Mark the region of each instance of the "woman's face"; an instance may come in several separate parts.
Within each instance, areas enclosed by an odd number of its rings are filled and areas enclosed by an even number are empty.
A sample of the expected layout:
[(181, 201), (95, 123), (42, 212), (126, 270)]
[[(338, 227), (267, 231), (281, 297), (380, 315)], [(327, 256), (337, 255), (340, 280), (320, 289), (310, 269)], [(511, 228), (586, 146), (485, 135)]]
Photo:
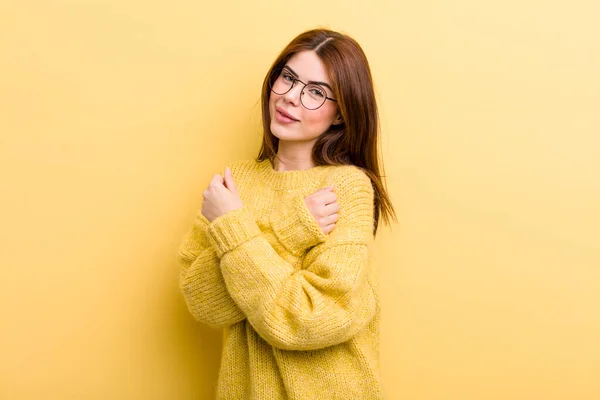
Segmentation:
[[(313, 142), (333, 124), (338, 124), (342, 121), (339, 116), (337, 104), (327, 99), (322, 106), (314, 110), (309, 110), (302, 105), (300, 98), (304, 85), (300, 82), (296, 82), (294, 86), (286, 93), (282, 95), (277, 94), (271, 91), (269, 102), (269, 109), (271, 121), (270, 128), (272, 133), (281, 140), (290, 141)], [(324, 64), (314, 51), (303, 51), (293, 55), (285, 65), (285, 71), (288, 80), (293, 77), (305, 83), (316, 82), (325, 90), (327, 97), (334, 98), (331, 87), (332, 83), (329, 78)]]

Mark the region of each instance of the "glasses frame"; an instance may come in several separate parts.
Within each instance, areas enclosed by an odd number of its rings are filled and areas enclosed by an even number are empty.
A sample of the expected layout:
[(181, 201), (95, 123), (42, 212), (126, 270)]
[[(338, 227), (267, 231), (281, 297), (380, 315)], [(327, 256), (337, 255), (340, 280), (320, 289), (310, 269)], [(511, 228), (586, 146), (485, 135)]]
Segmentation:
[(304, 90), (306, 86), (310, 84), (318, 87), (322, 89), (324, 93), (328, 93), (327, 92), (324, 87), (318, 84), (314, 83), (310, 83), (308, 84), (293, 76), (291, 72), (289, 73), (293, 80), (288, 90), (283, 93), (274, 92), (273, 88), (275, 81), (279, 78), (281, 74), (286, 68), (282, 68), (275, 70), (276, 74), (273, 75), (275, 78), (269, 81), (269, 87), (272, 92), (278, 95), (284, 95), (294, 88), (296, 82), (300, 82), (303, 86), (300, 92), (300, 102), (305, 109), (310, 110), (316, 110), (323, 106), (326, 102), (328, 100), (332, 101), (337, 103), (337, 100), (326, 96), (323, 101), (318, 107), (314, 108), (309, 108), (303, 103), (302, 99)]

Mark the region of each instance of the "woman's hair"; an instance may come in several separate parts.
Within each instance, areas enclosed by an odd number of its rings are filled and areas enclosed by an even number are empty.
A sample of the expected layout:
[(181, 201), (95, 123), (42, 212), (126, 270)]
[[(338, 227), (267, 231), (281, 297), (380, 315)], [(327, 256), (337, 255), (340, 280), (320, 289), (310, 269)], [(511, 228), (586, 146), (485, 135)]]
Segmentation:
[(374, 236), (377, 231), (380, 213), (388, 226), (391, 219), (397, 219), (380, 173), (380, 161), (378, 157), (378, 136), (379, 132), (378, 113), (371, 74), (367, 58), (358, 43), (349, 36), (334, 31), (323, 29), (317, 29), (304, 32), (291, 41), (277, 58), (269, 70), (263, 82), (261, 100), (264, 135), (257, 161), (268, 159), (272, 162), (277, 153), (279, 139), (270, 130), (269, 100), (271, 92), (270, 87), (281, 69), (294, 54), (310, 49), (315, 52), (325, 65), (332, 83), (332, 88), (343, 122), (332, 126), (318, 138), (314, 145), (312, 157), (316, 165), (354, 165), (364, 171), (371, 179), (375, 194), (374, 209)]

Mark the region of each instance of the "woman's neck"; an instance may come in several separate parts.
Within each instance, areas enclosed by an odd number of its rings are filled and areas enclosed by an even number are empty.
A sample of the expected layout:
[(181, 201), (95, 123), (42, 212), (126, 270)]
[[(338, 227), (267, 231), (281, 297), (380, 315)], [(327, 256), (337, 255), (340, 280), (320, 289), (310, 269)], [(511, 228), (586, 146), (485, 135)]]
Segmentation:
[(312, 147), (315, 142), (308, 143), (279, 141), (277, 156), (273, 161), (273, 169), (276, 171), (287, 171), (306, 170), (314, 167), (317, 165), (313, 162), (312, 155)]

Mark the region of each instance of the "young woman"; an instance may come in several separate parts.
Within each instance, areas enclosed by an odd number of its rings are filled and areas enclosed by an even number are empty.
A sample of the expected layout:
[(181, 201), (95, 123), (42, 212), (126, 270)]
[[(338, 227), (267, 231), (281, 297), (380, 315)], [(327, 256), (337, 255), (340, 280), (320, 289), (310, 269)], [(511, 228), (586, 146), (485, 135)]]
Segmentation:
[(264, 139), (257, 159), (238, 162), (225, 170), (224, 176), (214, 175), (205, 191), (201, 210), (180, 249), (180, 286), (190, 311), (196, 319), (214, 327), (224, 328), (223, 350), (217, 392), (218, 399), (311, 399), (379, 399), (383, 397), (379, 372), (379, 323), (380, 307), (377, 281), (370, 254), (380, 215), (388, 224), (395, 214), (381, 178), (378, 156), (378, 116), (371, 75), (366, 57), (355, 40), (337, 32), (319, 29), (301, 33), (283, 50), (266, 75), (262, 92)]

